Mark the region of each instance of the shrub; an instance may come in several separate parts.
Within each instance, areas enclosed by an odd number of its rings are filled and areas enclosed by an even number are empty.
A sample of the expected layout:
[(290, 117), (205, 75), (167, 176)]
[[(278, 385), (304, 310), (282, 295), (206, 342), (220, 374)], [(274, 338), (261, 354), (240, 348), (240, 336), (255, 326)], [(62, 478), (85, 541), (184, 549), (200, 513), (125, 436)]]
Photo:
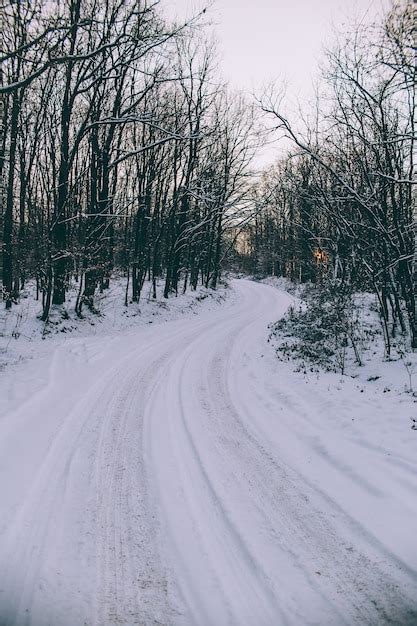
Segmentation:
[(352, 353), (353, 359), (358, 365), (362, 365), (362, 353), (366, 340), (366, 332), (360, 319), (360, 312), (354, 301), (353, 293), (349, 286), (344, 284), (337, 280), (328, 280), (327, 282), (316, 286), (310, 286), (305, 289), (303, 295), (303, 302), (297, 310), (291, 307), (286, 316), (272, 327), (272, 335), (282, 340), (278, 343), (277, 352), (279, 357), (286, 360), (295, 359), (299, 362), (299, 369), (308, 369), (321, 368), (330, 371), (339, 371), (344, 375), (348, 354)]

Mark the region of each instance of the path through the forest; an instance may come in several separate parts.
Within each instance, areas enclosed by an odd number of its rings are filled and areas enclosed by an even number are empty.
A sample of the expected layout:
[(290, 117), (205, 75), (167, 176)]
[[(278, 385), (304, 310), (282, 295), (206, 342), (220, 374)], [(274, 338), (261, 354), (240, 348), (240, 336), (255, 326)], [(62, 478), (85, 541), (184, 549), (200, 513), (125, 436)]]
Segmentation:
[(54, 352), (47, 381), (36, 394), (0, 418), (0, 624), (7, 626), (164, 625), (202, 626), (397, 625), (417, 624), (416, 461), (396, 456), (365, 437), (353, 437), (342, 425), (349, 410), (354, 415), (363, 409), (359, 394), (342, 394), (340, 407), (313, 384), (296, 386), (297, 376), (284, 364), (277, 362), (267, 342), (268, 324), (280, 318), (291, 302), (291, 296), (274, 288), (244, 280), (233, 281), (234, 296), (217, 310), (123, 333), (106, 344), (98, 339), (77, 339)]

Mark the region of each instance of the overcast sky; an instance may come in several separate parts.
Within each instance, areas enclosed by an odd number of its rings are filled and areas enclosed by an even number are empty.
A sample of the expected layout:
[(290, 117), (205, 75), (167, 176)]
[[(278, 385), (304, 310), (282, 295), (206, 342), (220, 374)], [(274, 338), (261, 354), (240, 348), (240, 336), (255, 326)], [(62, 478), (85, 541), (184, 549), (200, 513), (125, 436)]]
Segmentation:
[[(289, 0), (216, 0), (208, 11), (218, 42), (220, 71), (234, 88), (260, 92), (261, 86), (274, 80), (286, 79), (289, 98), (307, 99), (313, 94), (312, 84), (322, 57), (321, 52), (326, 43), (331, 43), (334, 29), (343, 30), (353, 18), (369, 23), (389, 0)], [(166, 7), (170, 15), (177, 15), (180, 20), (208, 4), (198, 0), (161, 0), (161, 4)]]

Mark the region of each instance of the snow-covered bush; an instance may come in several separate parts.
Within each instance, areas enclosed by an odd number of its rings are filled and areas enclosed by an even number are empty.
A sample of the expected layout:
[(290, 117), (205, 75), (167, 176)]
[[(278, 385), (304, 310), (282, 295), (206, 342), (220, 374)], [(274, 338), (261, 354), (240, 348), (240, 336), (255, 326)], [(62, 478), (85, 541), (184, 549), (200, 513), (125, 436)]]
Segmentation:
[(306, 287), (303, 293), (301, 304), (297, 310), (292, 307), (284, 317), (272, 327), (272, 335), (278, 338), (277, 351), (278, 357), (285, 360), (296, 359), (300, 370), (313, 369), (317, 368), (345, 373), (347, 361), (352, 361), (362, 366), (362, 355), (375, 330), (363, 320), (360, 307), (355, 301), (354, 295), (350, 287), (335, 280), (329, 280), (322, 284)]

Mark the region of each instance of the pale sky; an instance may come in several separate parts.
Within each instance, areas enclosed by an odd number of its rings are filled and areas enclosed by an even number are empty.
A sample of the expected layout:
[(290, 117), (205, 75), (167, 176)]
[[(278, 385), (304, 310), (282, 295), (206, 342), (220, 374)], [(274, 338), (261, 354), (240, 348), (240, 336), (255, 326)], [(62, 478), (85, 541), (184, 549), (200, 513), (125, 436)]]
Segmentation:
[[(323, 47), (334, 38), (333, 29), (342, 30), (354, 18), (359, 21), (370, 22), (389, 0), (293, 0), (217, 0), (207, 12), (208, 19), (213, 22), (212, 28), (218, 41), (220, 72), (233, 88), (259, 93), (264, 85), (273, 81), (286, 81), (288, 98), (306, 100), (313, 95), (313, 81), (317, 75)], [(183, 19), (208, 4), (209, 0), (161, 0), (161, 5), (166, 8), (168, 14)]]

